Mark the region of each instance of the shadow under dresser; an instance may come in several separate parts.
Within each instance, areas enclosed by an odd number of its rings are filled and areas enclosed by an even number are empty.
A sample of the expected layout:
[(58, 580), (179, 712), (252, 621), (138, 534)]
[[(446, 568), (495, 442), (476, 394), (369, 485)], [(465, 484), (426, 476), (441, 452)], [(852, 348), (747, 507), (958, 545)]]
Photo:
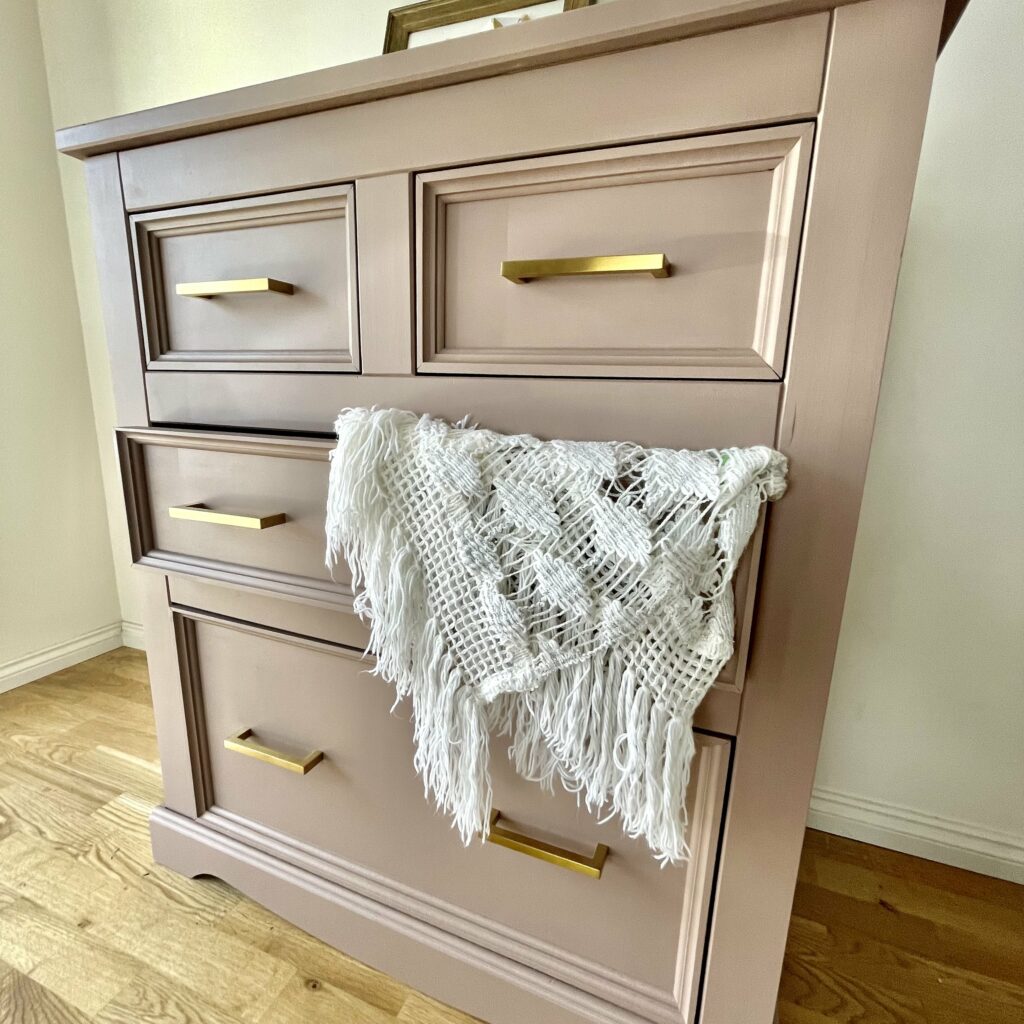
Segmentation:
[[(138, 566), (166, 797), (151, 819), (156, 860), (188, 875), (215, 874), (336, 947), (492, 1024), (767, 1024), (771, 1021), (856, 526), (888, 327), (943, 11), (943, 0), (620, 0), (529, 23), (58, 132), (60, 150), (85, 161), (117, 401), (118, 444), (133, 557)], [(347, 569), (324, 568), (324, 523), (332, 423), (343, 407), (396, 407), (544, 438), (623, 440), (676, 449), (770, 444), (790, 457), (790, 493), (761, 520), (735, 580), (736, 652), (696, 715), (697, 749), (688, 797), (690, 860), (666, 869), (616, 824), (519, 778), (498, 750), (493, 757), (496, 841), (463, 846), (414, 773), (411, 712), (373, 672)]]

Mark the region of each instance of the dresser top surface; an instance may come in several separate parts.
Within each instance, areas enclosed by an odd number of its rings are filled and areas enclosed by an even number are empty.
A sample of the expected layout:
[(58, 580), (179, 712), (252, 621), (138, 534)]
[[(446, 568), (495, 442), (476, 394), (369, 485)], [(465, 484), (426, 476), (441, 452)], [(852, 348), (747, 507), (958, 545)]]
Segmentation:
[[(515, 26), (500, 32), (484, 33), (382, 55), (355, 62), (58, 130), (55, 137), (59, 151), (81, 159), (101, 154), (400, 95), (689, 37), (832, 9), (857, 0), (618, 0)], [(944, 39), (966, 6), (967, 0), (946, 0)]]

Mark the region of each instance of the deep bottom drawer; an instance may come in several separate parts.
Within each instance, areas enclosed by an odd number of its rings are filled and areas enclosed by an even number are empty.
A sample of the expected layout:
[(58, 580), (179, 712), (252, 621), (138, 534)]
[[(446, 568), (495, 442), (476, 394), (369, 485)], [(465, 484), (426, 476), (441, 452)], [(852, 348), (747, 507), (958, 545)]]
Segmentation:
[[(421, 912), (450, 930), (636, 1012), (636, 1020), (684, 1021), (691, 1018), (703, 946), (728, 764), (729, 740), (700, 733), (689, 799), (691, 863), (662, 869), (643, 843), (627, 839), (614, 822), (601, 824), (564, 791), (549, 794), (517, 777), (498, 750), (492, 754), (494, 800), (508, 827), (535, 839), (587, 855), (602, 843), (611, 849), (599, 879), (490, 843), (463, 847), (449, 823), (426, 799), (412, 766), (413, 736), (406, 705), (392, 711), (393, 691), (357, 653), (198, 614), (181, 612), (192, 675), (192, 689), (207, 748), (201, 752), (213, 816), (223, 811), (297, 845), (304, 858), (321, 850), (326, 862), (345, 863), (367, 871), (411, 913)], [(304, 774), (253, 755), (253, 744), (277, 750), (298, 762), (316, 750), (324, 756)], [(249, 733), (227, 749), (225, 739)]]

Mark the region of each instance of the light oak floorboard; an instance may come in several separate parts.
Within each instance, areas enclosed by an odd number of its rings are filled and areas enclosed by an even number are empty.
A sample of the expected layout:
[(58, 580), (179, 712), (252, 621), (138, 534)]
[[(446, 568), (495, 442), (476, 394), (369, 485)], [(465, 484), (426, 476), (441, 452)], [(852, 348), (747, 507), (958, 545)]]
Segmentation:
[(474, 1019), (456, 1010), (445, 1007), (435, 1001), (417, 993), (411, 993), (404, 1003), (398, 1015), (399, 1024), (473, 1024)]
[(808, 831), (802, 856), (781, 991), (780, 1024), (1016, 1024), (1024, 1019), (1024, 887), (819, 832)]
[(384, 1013), (389, 1018), (398, 1014), (409, 997), (410, 989), (386, 975), (356, 961), (339, 955), (330, 946), (312, 941), (308, 935), (260, 905), (243, 898), (222, 919), (218, 928), (294, 966), (304, 983), (322, 983), (347, 994)]
[[(10, 1024), (471, 1024), (471, 1019), (322, 944), (218, 880), (183, 878), (151, 862), (147, 817), (162, 795), (144, 655), (123, 648), (0, 696), (0, 1022)], [(780, 1024), (1018, 1024), (1024, 1017), (1024, 887), (824, 834), (807, 832), (778, 1008)]]
[(17, 971), (0, 968), (0, 1020), (7, 1024), (88, 1024), (90, 1018), (62, 1001), (53, 992)]
[(156, 972), (141, 967), (132, 981), (103, 1008), (93, 1020), (98, 1024), (243, 1024), (240, 1018), (216, 1009), (201, 995)]

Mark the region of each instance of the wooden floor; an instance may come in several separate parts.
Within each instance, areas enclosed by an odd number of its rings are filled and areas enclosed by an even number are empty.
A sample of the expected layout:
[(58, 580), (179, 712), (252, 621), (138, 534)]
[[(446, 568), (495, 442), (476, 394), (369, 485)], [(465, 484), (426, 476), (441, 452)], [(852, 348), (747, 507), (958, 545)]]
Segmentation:
[[(0, 696), (0, 1024), (322, 1024), (464, 1024), (468, 1019), (331, 950), (216, 880), (186, 880), (151, 863), (146, 814), (162, 797), (143, 656), (123, 649)], [(1020, 1024), (1024, 1019), (1024, 888), (818, 833), (808, 832), (782, 984), (781, 1024)]]

